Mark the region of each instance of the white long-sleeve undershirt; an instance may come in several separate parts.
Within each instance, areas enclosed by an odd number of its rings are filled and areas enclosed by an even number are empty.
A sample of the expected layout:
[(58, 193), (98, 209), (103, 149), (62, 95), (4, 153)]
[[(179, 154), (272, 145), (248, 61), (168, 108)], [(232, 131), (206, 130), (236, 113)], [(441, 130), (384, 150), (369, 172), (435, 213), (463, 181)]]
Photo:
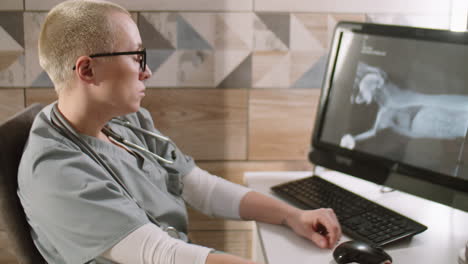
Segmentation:
[(212, 175), (196, 166), (183, 180), (184, 186), (182, 197), (189, 205), (195, 209), (200, 211), (206, 215), (219, 217), (229, 219), (240, 220), (240, 203), (245, 194), (251, 190), (246, 187), (233, 183), (217, 176)]
[(167, 233), (152, 223), (148, 223), (135, 230), (111, 248), (102, 254), (103, 257), (114, 262), (125, 264), (154, 264), (158, 263), (165, 264), (180, 264), (184, 263), (205, 264), (208, 255), (213, 249), (187, 243), (181, 240), (170, 237)]
[[(205, 264), (207, 256), (213, 249), (187, 243), (171, 237), (157, 226), (153, 224), (148, 223), (135, 230), (111, 248), (102, 254), (102, 257), (118, 263), (145, 264), (153, 264), (157, 263), (166, 264), (184, 264), (188, 263), (199, 264)], [(232, 183), (219, 177), (212, 175), (196, 166), (190, 173), (183, 178), (183, 184), (184, 184), (182, 197), (192, 207), (208, 215), (232, 219), (241, 219), (239, 210), (241, 200), (250, 189), (243, 186)]]

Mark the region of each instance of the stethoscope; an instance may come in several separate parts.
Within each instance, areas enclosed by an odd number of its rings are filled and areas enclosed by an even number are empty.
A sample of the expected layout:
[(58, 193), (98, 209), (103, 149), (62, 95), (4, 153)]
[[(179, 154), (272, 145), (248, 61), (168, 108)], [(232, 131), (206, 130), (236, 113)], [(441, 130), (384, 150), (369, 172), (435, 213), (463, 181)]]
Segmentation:
[[(116, 141), (128, 147), (139, 150), (148, 154), (152, 156), (158, 160), (168, 164), (172, 164), (175, 162), (162, 157), (154, 153), (143, 147), (129, 141), (124, 138), (116, 133), (107, 126), (103, 128), (102, 132), (112, 140)], [(169, 143), (174, 146), (174, 144), (169, 138), (155, 133), (151, 131), (132, 125), (129, 121), (116, 118), (114, 118), (109, 121), (112, 123), (129, 128), (134, 131), (137, 131), (141, 133), (158, 139)], [(171, 154), (173, 159), (175, 159), (175, 154), (173, 151)]]
[[(182, 235), (176, 228), (162, 224), (146, 210), (139, 203), (132, 195), (122, 180), (117, 175), (113, 169), (97, 154), (87, 142), (85, 142), (60, 112), (58, 109), (57, 102), (52, 106), (51, 119), (53, 125), (68, 138), (73, 142), (86, 154), (106, 170), (112, 177), (122, 188), (126, 196), (133, 201), (141, 209), (142, 209), (150, 220), (152, 222), (166, 232), (171, 237), (183, 240), (188, 241), (187, 237)], [(107, 136), (111, 139), (124, 145), (130, 148), (137, 149), (150, 155), (162, 162), (169, 164), (173, 164), (175, 159), (175, 151), (170, 152), (173, 160), (166, 159), (154, 153), (143, 147), (129, 141), (116, 133), (106, 125), (102, 131)], [(110, 122), (116, 124), (126, 127), (144, 134), (169, 143), (175, 147), (175, 144), (168, 138), (157, 134), (151, 131), (140, 128), (133, 125), (128, 121), (117, 118), (113, 118)]]

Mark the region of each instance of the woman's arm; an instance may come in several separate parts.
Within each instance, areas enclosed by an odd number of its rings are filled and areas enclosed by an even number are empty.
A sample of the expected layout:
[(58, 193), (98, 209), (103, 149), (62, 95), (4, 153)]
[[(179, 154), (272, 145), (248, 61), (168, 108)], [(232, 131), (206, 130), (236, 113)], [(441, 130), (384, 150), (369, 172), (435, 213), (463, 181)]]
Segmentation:
[(288, 226), (296, 233), (312, 241), (321, 248), (333, 248), (341, 237), (341, 228), (335, 215), (332, 209), (301, 210), (278, 200), (253, 191), (246, 194), (241, 201), (240, 208), (240, 216), (246, 220), (253, 220), (273, 224), (280, 224)]
[(211, 249), (187, 243), (170, 237), (158, 227), (150, 223), (139, 228), (131, 233), (126, 237), (101, 255), (104, 258), (118, 263), (127, 264), (156, 264), (158, 263), (165, 264), (256, 264), (254, 262), (233, 255), (221, 253), (211, 253)]

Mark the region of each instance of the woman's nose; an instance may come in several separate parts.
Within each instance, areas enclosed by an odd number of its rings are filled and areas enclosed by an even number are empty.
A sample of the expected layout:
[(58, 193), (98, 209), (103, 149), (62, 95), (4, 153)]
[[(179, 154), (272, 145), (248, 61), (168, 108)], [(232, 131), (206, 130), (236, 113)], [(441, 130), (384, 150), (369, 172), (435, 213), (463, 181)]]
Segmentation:
[(149, 79), (152, 75), (152, 72), (149, 66), (147, 65), (146, 64), (145, 71), (140, 73), (140, 80), (145, 80)]

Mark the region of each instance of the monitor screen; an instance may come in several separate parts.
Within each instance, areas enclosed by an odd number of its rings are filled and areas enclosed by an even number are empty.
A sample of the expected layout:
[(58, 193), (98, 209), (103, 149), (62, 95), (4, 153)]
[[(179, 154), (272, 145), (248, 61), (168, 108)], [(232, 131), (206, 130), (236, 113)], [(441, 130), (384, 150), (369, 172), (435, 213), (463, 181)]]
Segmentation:
[(468, 190), (468, 33), (456, 33), (447, 31), (393, 26), (342, 22), (336, 28), (321, 95), (320, 107), (316, 121), (310, 158), (315, 163), (335, 166), (339, 170), (383, 184), (389, 172), (398, 170), (434, 183), (444, 185), (464, 191)]

